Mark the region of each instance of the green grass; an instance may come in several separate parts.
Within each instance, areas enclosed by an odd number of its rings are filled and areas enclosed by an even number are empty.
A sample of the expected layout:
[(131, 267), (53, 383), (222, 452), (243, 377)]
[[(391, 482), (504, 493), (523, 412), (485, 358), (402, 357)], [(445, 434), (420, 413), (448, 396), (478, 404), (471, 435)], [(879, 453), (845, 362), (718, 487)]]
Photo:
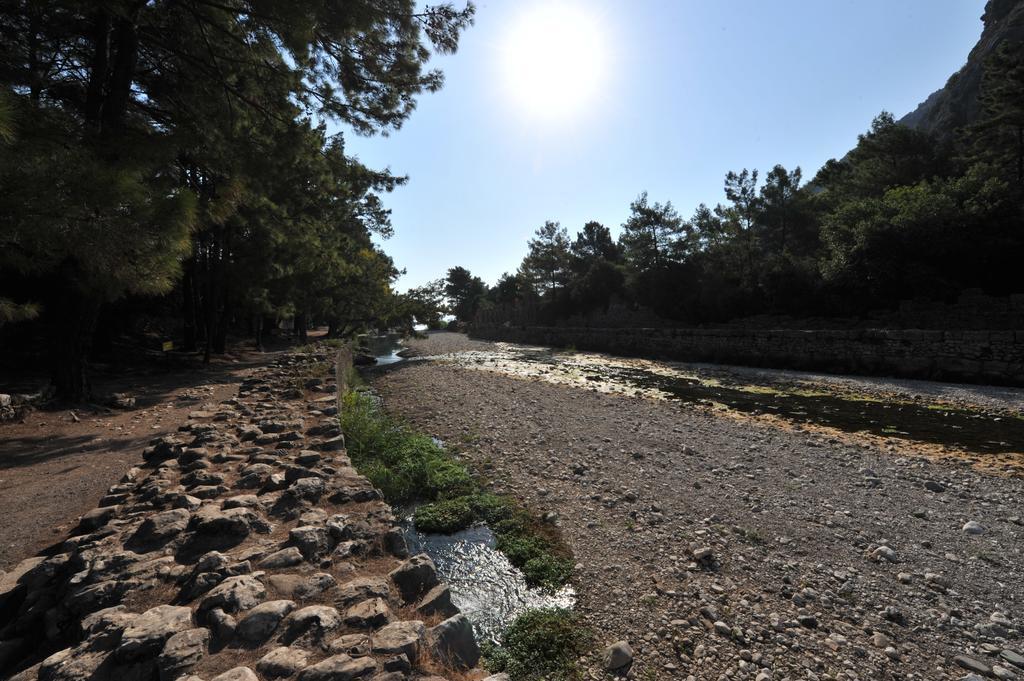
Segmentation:
[(413, 515), (418, 530), (425, 532), (450, 534), (482, 522), (487, 523), (495, 534), (497, 546), (524, 575), (529, 584), (551, 588), (565, 584), (571, 576), (574, 564), (570, 553), (555, 530), (506, 497), (486, 492), (465, 465), (453, 459), (446, 450), (428, 437), (414, 432), (384, 413), (370, 394), (354, 390), (343, 397), (341, 425), (353, 465), (375, 485), (392, 505), (420, 504)]
[(503, 635), (500, 647), (485, 646), (484, 651), (486, 666), (491, 672), (506, 672), (513, 681), (534, 681), (549, 680), (568, 681), (582, 678), (582, 672), (577, 666), (577, 659), (584, 654), (592, 643), (592, 635), (582, 624), (578, 615), (564, 609), (540, 609), (527, 611), (516, 619)]

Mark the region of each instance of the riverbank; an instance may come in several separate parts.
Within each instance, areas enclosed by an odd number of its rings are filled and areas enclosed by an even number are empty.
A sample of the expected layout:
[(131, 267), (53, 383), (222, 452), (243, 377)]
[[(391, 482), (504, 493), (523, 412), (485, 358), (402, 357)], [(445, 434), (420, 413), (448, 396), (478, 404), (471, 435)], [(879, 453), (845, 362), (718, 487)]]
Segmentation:
[[(962, 664), (1014, 667), (999, 655), (1020, 653), (1020, 594), (1024, 592), (1024, 532), (1018, 500), (1024, 495), (1024, 480), (986, 474), (955, 460), (932, 460), (903, 454), (914, 443), (849, 435), (843, 438), (802, 427), (783, 427), (766, 419), (733, 419), (720, 412), (656, 399), (474, 369), (446, 359), (404, 363), (372, 375), (388, 410), (424, 431), (458, 445), (465, 459), (494, 481), (494, 490), (515, 496), (537, 513), (553, 512), (578, 561), (575, 576), (580, 612), (605, 644), (627, 638), (636, 650), (635, 678), (715, 678), (720, 674), (770, 678), (894, 678), (951, 679), (963, 677)], [(416, 355), (431, 356), (463, 351), (494, 351), (495, 346), (451, 333), (409, 343)]]

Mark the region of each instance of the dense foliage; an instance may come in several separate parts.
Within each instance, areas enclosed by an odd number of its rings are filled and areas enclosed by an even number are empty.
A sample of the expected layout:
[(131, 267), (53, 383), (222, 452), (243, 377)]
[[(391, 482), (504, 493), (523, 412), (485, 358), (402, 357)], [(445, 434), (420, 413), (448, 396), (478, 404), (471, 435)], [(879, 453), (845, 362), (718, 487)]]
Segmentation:
[(578, 659), (585, 653), (592, 642), (592, 635), (582, 622), (579, 616), (568, 610), (556, 609), (536, 609), (527, 611), (516, 619), (502, 636), (501, 647), (486, 647), (485, 652), (487, 666), (490, 671), (507, 673), (512, 681), (539, 681), (543, 679), (558, 679), (567, 680), (584, 677), (577, 664)]
[(329, 120), (361, 135), (397, 129), (414, 109), (417, 95), (441, 87), (441, 73), (424, 68), (431, 52), (454, 52), (461, 32), (473, 19), (473, 7), (420, 6), (412, 0), (285, 2), (254, 0), (186, 0), (146, 2), (127, 0), (0, 0), (0, 325), (34, 318), (51, 333), (54, 383), (66, 397), (81, 398), (88, 390), (86, 363), (101, 313), (118, 301), (149, 296), (149, 308), (172, 308), (186, 349), (223, 352), (228, 329), (248, 326), (258, 336), (266, 322), (290, 316), (301, 334), (310, 320), (328, 321), (337, 334), (411, 318), (425, 301), (394, 295), (389, 287), (398, 273), (390, 259), (371, 242), (371, 234), (387, 236), (392, 228), (379, 196), (405, 180), (367, 168), (345, 154), (342, 136), (326, 133)]
[(970, 126), (939, 138), (901, 125), (883, 111), (844, 158), (827, 162), (810, 182), (804, 184), (801, 170), (777, 165), (762, 177), (756, 169), (727, 173), (724, 184), (725, 201), (712, 207), (702, 204), (685, 220), (671, 203), (658, 203), (643, 193), (633, 202), (616, 241), (605, 226), (589, 221), (573, 240), (565, 228), (550, 220), (538, 229), (516, 274), (505, 274), (494, 286), (476, 296), (472, 310), (485, 310), (489, 321), (522, 319), (524, 309), (539, 323), (600, 318), (612, 303), (671, 323), (694, 324), (718, 322), (758, 314), (806, 316), (855, 316), (896, 306), (901, 300), (915, 298), (949, 300), (966, 288), (979, 288), (995, 296), (1024, 292), (1018, 273), (1024, 248), (1024, 47), (1005, 42), (987, 63), (980, 94), (981, 114)]

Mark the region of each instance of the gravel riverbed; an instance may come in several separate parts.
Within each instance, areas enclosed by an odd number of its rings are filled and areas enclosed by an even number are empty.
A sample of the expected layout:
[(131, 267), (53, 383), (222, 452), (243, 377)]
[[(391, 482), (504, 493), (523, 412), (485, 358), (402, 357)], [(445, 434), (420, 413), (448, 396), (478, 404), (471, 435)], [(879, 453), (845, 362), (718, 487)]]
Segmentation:
[[(635, 651), (632, 679), (960, 679), (971, 673), (1002, 679), (1024, 678), (1021, 601), (1024, 596), (1024, 479), (989, 475), (952, 460), (936, 461), (902, 454), (908, 443), (880, 447), (878, 441), (833, 437), (813, 429), (785, 428), (755, 419), (737, 419), (680, 404), (470, 370), (440, 361), (415, 361), (377, 372), (371, 379), (389, 411), (453, 445), (501, 491), (517, 496), (537, 512), (554, 512), (578, 562), (575, 578), (581, 611), (603, 645), (626, 638)], [(416, 355), (492, 349), (495, 345), (445, 333), (409, 343)], [(596, 679), (601, 666), (597, 655), (584, 663)]]

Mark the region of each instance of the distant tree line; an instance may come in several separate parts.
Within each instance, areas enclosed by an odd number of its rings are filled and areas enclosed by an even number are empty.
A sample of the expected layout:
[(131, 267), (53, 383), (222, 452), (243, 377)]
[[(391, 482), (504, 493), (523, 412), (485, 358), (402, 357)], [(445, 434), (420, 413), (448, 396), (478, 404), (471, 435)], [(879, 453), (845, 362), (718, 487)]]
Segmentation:
[(981, 116), (968, 127), (939, 137), (902, 126), (884, 111), (844, 158), (829, 160), (807, 184), (800, 170), (776, 165), (762, 177), (756, 169), (727, 173), (724, 183), (725, 203), (698, 206), (689, 220), (681, 217), (671, 202), (659, 203), (643, 192), (634, 202), (616, 240), (607, 226), (590, 221), (573, 237), (556, 221), (539, 227), (518, 270), (488, 288), (461, 267), (450, 271), (446, 286), (458, 319), (469, 321), (479, 309), (511, 311), (529, 304), (548, 322), (607, 310), (613, 302), (649, 311), (672, 323), (695, 324), (719, 322), (757, 314), (804, 316), (854, 316), (890, 307), (907, 298), (950, 299), (965, 288), (980, 288), (994, 295), (1024, 292), (1024, 52), (1020, 44), (1004, 43), (987, 63), (981, 90)]
[(334, 334), (412, 320), (425, 300), (391, 292), (398, 270), (370, 236), (391, 234), (390, 216), (379, 197), (406, 179), (368, 168), (346, 154), (342, 136), (327, 134), (327, 120), (364, 135), (397, 129), (414, 109), (417, 95), (440, 88), (443, 75), (424, 66), (432, 52), (451, 53), (473, 18), (473, 5), (458, 9), (447, 3), (424, 7), (412, 0), (269, 2), (254, 0), (0, 0), (0, 328), (6, 333), (45, 332), (49, 340), (54, 384), (63, 396), (77, 400), (88, 392), (87, 364), (100, 320), (158, 312), (175, 320), (186, 350), (223, 353), (229, 329), (259, 336), (267, 325), (291, 317), (300, 336), (311, 321), (329, 323)]

